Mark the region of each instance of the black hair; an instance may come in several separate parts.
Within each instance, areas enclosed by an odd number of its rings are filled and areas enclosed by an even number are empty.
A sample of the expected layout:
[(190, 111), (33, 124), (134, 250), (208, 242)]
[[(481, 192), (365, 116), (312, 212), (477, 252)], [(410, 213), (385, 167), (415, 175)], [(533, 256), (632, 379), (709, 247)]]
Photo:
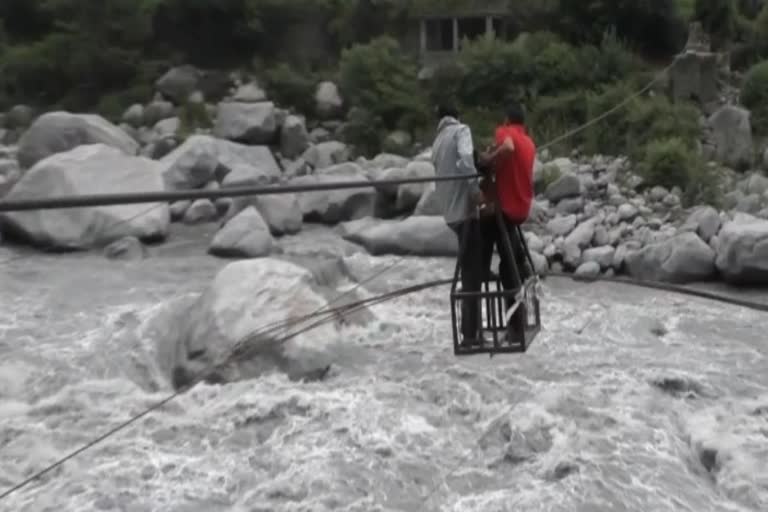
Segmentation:
[(525, 124), (525, 115), (523, 107), (518, 101), (512, 101), (507, 104), (506, 111), (506, 118), (508, 122), (515, 124)]
[(451, 117), (458, 118), (459, 114), (458, 110), (454, 104), (448, 103), (443, 103), (438, 106), (437, 111), (437, 115), (439, 119), (449, 116)]

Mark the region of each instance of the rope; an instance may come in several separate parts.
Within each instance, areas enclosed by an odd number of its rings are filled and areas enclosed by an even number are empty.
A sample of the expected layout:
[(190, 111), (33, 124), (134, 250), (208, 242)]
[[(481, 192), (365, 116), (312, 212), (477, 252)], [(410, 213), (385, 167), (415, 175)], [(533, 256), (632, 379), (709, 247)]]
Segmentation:
[[(198, 383), (201, 379), (195, 379), (185, 387), (174, 392), (162, 400), (109, 431), (31, 476), (0, 495), (0, 501), (59, 466), (102, 441), (126, 428), (148, 414), (158, 409)], [(366, 304), (390, 300), (407, 292), (397, 291), (360, 301), (351, 307), (332, 308), (322, 307), (300, 319), (285, 323), (282, 327), (299, 324), (309, 318), (313, 318), (322, 314), (331, 314), (336, 311), (344, 311), (348, 313), (361, 308)], [(631, 96), (617, 106), (583, 125), (543, 145), (538, 149), (544, 149), (587, 128), (596, 122), (607, 117), (652, 86), (669, 68), (669, 66), (658, 74), (645, 88)], [(273, 331), (278, 327), (273, 323), (257, 330), (235, 345), (235, 350), (221, 363), (217, 367), (227, 363), (234, 357), (247, 351), (247, 346), (259, 333)], [(414, 251), (410, 251), (385, 268), (366, 279), (357, 283), (353, 288), (341, 294), (328, 303), (329, 306), (345, 296), (355, 291), (364, 284), (392, 269)], [(278, 341), (282, 343), (327, 321), (328, 317), (314, 323), (288, 335)], [(406, 289), (414, 289), (410, 293), (433, 286), (448, 283), (452, 280), (442, 280), (409, 287)], [(220, 197), (232, 197), (233, 189), (223, 189), (219, 191), (200, 191), (204, 192), (221, 192)], [(471, 454), (445, 476), (449, 476), (459, 469), (470, 458)], [(343, 188), (353, 188), (357, 186), (375, 186), (374, 182), (368, 182), (367, 184), (351, 186), (347, 183)], [(280, 189), (272, 187), (263, 187), (271, 189), (267, 193), (281, 193)], [(129, 220), (144, 214), (163, 205), (156, 205)], [(432, 496), (439, 486), (435, 487), (424, 500), (424, 504)], [(425, 179), (421, 182), (439, 181), (435, 179)], [(252, 188), (248, 193), (242, 195), (255, 195)], [(211, 370), (203, 375), (203, 379), (210, 375)], [(103, 195), (91, 201), (102, 200)], [(341, 187), (327, 187), (326, 189), (330, 190)], [(76, 206), (84, 206), (81, 202)], [(135, 202), (148, 202), (144, 200)], [(64, 204), (63, 200), (58, 204)], [(467, 178), (462, 176), (461, 180)], [(155, 199), (150, 202), (158, 201)]]

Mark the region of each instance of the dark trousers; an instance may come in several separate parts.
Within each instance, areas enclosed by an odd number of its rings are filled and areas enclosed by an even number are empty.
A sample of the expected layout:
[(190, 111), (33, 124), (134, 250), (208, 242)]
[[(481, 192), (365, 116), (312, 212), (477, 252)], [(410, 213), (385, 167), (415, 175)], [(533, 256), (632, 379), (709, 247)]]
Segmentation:
[[(496, 215), (469, 220), (449, 225), (456, 234), (460, 245), (459, 261), (463, 292), (481, 292), (482, 283), (488, 278), (495, 245), (498, 249), (500, 258), (498, 272), (504, 291), (516, 291), (520, 288), (516, 285), (512, 263), (504, 246)], [(512, 250), (512, 254), (522, 283), (532, 274), (526, 255), (523, 243), (520, 239), (516, 225), (504, 215), (502, 215), (503, 228), (508, 234)], [(466, 339), (479, 339), (481, 304), (480, 299), (463, 299), (462, 304), (462, 336)], [(522, 309), (518, 309), (512, 319), (514, 325), (521, 321)], [(506, 299), (506, 310), (514, 304), (514, 299)]]

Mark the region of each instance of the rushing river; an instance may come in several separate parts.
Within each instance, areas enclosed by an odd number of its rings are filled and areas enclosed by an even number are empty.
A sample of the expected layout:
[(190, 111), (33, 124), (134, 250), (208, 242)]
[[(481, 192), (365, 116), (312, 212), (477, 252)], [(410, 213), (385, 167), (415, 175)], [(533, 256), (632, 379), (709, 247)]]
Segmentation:
[[(457, 358), (452, 355), (448, 287), (433, 289), (373, 307), (377, 318), (371, 325), (346, 327), (347, 351), (324, 382), (295, 383), (279, 375), (225, 385), (201, 385), (0, 502), (2, 511), (247, 512), (288, 511), (640, 511), (768, 511), (768, 315), (702, 299), (613, 284), (577, 284), (561, 279), (546, 280), (542, 308), (544, 329), (527, 355)], [(226, 262), (205, 255), (205, 241), (178, 236), (146, 261), (110, 262), (98, 254), (41, 255), (0, 248), (0, 492), (168, 395), (172, 390), (158, 362), (157, 348), (141, 330), (163, 301), (200, 292)], [(286, 253), (333, 252), (346, 255), (352, 273), (363, 279), (395, 259), (368, 257), (320, 229), (281, 241)], [(372, 293), (450, 275), (453, 262), (443, 259), (408, 259), (370, 284)]]

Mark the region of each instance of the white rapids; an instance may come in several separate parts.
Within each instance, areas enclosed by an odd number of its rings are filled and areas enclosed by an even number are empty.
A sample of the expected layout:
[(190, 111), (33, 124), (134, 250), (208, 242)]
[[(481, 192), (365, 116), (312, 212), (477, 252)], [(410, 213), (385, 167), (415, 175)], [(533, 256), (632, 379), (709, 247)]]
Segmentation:
[[(448, 287), (437, 288), (375, 306), (373, 324), (345, 327), (346, 349), (326, 380), (299, 384), (279, 374), (225, 385), (197, 385), (193, 390), (1, 501), (0, 510), (17, 512), (110, 511), (132, 512), (401, 511), (483, 512), (518, 511), (768, 511), (768, 315), (692, 297), (611, 284), (578, 284), (554, 278), (545, 282), (542, 304), (543, 331), (527, 354), (457, 358), (452, 355)], [(0, 493), (168, 395), (172, 389), (158, 362), (157, 348), (141, 333), (145, 322), (167, 300), (200, 292), (226, 262), (204, 255), (204, 242), (183, 247), (171, 244), (146, 261), (110, 262), (98, 254), (41, 255), (0, 248)], [(408, 259), (370, 284), (371, 294), (452, 274), (449, 259)], [(280, 241), (286, 253), (316, 250), (346, 251), (349, 247), (320, 229)], [(345, 263), (362, 279), (395, 260), (348, 252)]]

